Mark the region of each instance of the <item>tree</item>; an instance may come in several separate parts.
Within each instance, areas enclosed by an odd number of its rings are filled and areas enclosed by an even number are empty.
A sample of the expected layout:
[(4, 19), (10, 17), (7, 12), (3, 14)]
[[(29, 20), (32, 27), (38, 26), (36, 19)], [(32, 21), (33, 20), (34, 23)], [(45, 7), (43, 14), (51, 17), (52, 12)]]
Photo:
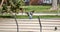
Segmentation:
[(17, 12), (17, 14), (20, 10), (23, 14), (23, 7), (22, 7), (24, 4), (24, 0), (2, 0), (0, 7), (2, 7), (0, 10), (0, 12), (4, 12), (3, 13), (5, 12), (12, 13), (10, 12), (15, 13)]
[(49, 10), (57, 10), (58, 9), (58, 5), (57, 1), (59, 0), (52, 0), (52, 8)]
[(22, 6), (24, 5), (24, 0), (20, 0), (21, 7)]
[[(2, 9), (2, 11), (4, 10), (4, 11), (8, 11), (10, 9), (10, 11), (14, 12), (15, 11), (16, 12), (16, 10), (19, 10), (20, 9), (20, 0), (3, 0), (1, 2), (0, 8), (1, 8), (0, 10)], [(1, 7), (2, 7), (2, 8)], [(8, 8), (9, 7), (9, 8)]]

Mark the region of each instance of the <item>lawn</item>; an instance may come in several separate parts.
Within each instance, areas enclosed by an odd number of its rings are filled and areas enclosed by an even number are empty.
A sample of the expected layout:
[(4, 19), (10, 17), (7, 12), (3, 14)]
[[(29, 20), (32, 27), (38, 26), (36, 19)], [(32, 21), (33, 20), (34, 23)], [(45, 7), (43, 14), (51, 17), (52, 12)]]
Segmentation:
[[(38, 16), (41, 18), (48, 18), (46, 19), (53, 18), (60, 18), (60, 16), (55, 15), (57, 16), (51, 16), (48, 15), (44, 16)], [(30, 17), (26, 16), (20, 16), (22, 15), (18, 16), (17, 17), (17, 18), (22, 19), (26, 19), (27, 18), (28, 19)], [(37, 16), (33, 16), (33, 19), (37, 19), (39, 17)]]
[[(36, 14), (37, 13), (57, 13), (58, 11), (59, 10), (55, 11), (52, 11), (48, 10), (52, 7), (50, 6), (24, 6), (22, 7), (26, 10), (24, 11), (27, 12), (34, 10)], [(51, 16), (47, 15), (45, 16), (40, 16), (40, 18), (60, 18), (60, 16), (55, 15), (57, 16)], [(28, 19), (29, 17), (27, 15), (23, 16), (24, 15), (20, 15), (18, 16), (17, 17), (17, 18), (22, 19)], [(14, 18), (14, 16), (11, 16), (7, 14), (2, 16), (1, 14), (0, 17), (1, 18)], [(39, 16), (33, 16), (34, 19), (38, 17)]]
[(48, 10), (52, 7), (49, 5), (47, 6), (22, 6), (25, 10), (25, 12), (28, 12), (33, 10), (38, 13), (43, 13), (41, 12), (46, 13), (57, 13), (57, 11), (56, 10), (52, 11)]
[[(57, 16), (51, 16), (47, 15), (45, 16), (39, 16), (41, 18), (45, 19), (54, 18), (60, 18), (60, 16), (55, 15)], [(26, 15), (24, 16), (20, 15), (15, 17), (17, 17), (17, 19), (28, 19), (30, 18)], [(6, 15), (8, 16), (1, 16), (0, 14), (0, 18), (14, 18), (14, 16)], [(37, 19), (38, 17), (38, 16), (33, 16), (33, 19)]]

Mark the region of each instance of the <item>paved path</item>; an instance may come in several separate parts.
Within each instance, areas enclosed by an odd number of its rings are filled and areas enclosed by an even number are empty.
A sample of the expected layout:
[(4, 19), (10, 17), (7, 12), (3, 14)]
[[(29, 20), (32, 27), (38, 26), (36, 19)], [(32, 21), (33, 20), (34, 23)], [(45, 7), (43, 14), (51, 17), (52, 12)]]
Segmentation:
[[(19, 24), (18, 23), (19, 27), (19, 32), (40, 32), (39, 22), (38, 19), (17, 19), (17, 20)], [(41, 19), (42, 27), (42, 32), (56, 32), (60, 32), (60, 19)], [(17, 27), (14, 19), (0, 19), (0, 32), (16, 32), (16, 27)], [(57, 27), (57, 30), (55, 31), (55, 27)]]

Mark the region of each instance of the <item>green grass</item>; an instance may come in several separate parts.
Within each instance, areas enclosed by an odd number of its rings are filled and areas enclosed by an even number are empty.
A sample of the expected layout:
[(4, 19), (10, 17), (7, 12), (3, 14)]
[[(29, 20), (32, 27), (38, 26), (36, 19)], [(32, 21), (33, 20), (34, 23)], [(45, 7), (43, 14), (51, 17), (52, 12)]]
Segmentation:
[[(60, 16), (55, 15), (57, 16), (51, 16), (47, 15), (45, 16), (39, 16), (40, 18), (60, 18)], [(23, 19), (27, 18), (28, 19), (30, 17), (26, 16), (17, 16), (17, 18)], [(34, 16), (33, 15), (33, 19), (39, 18), (38, 17), (38, 16)]]
[[(50, 6), (23, 6), (23, 7), (25, 10), (25, 12), (28, 12), (33, 10), (38, 13), (43, 13), (41, 12), (46, 13), (57, 13), (58, 10), (54, 11), (52, 11), (48, 10), (52, 7)], [(40, 18), (60, 18), (60, 16), (51, 16), (48, 15), (44, 16), (40, 16)], [(0, 18), (14, 18), (14, 17), (7, 14), (6, 14), (2, 16), (0, 14)], [(26, 16), (21, 15), (19, 16), (17, 16), (17, 18), (22, 19), (28, 19), (29, 17), (25, 15)], [(33, 16), (33, 18), (37, 18), (39, 16)]]
[(33, 10), (38, 13), (42, 13), (40, 12), (47, 13), (57, 13), (57, 10), (52, 11), (48, 10), (52, 7), (49, 5), (47, 6), (23, 6), (23, 7), (25, 10), (25, 12), (28, 12)]
[[(57, 16), (51, 16), (48, 15), (44, 16), (38, 16), (41, 18), (48, 18), (46, 19), (53, 18), (60, 18), (60, 16), (55, 15)], [(15, 16), (19, 19), (29, 19), (29, 18), (26, 14), (25, 16), (19, 15), (21, 16)], [(0, 16), (0, 18), (15, 18), (12, 16)], [(37, 19), (39, 17), (37, 16), (33, 16), (33, 19)]]

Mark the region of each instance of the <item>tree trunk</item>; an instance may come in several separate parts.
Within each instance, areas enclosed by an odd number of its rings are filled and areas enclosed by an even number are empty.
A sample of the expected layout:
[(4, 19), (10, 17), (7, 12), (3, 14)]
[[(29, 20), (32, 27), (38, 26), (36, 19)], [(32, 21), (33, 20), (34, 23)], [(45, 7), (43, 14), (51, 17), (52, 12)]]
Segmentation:
[(0, 7), (1, 5), (2, 7), (4, 0), (2, 0)]
[(52, 0), (52, 8), (49, 10), (57, 10), (58, 9), (58, 5), (57, 0)]
[(0, 6), (0, 13), (1, 15), (2, 7), (4, 0), (2, 0)]
[(4, 0), (2, 0), (1, 4), (0, 5), (0, 9), (2, 9), (2, 7)]

